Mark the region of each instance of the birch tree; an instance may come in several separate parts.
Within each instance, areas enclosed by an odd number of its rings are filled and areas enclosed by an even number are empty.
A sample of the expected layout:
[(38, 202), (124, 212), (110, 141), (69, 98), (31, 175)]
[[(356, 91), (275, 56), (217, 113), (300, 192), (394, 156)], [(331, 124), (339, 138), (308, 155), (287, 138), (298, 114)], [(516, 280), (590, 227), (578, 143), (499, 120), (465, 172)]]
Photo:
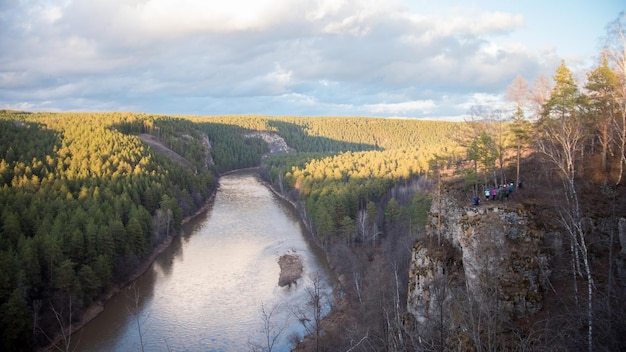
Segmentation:
[(623, 177), (624, 166), (626, 163), (626, 15), (623, 11), (617, 18), (607, 26), (607, 36), (605, 42), (605, 51), (610, 65), (617, 77), (616, 88), (613, 97), (618, 108), (619, 117), (616, 121), (619, 129), (619, 173), (616, 184), (620, 184)]
[(583, 222), (576, 185), (577, 157), (582, 149), (587, 138), (586, 133), (584, 118), (579, 105), (582, 96), (574, 82), (572, 74), (563, 61), (557, 69), (554, 77), (555, 85), (550, 98), (544, 106), (543, 115), (538, 125), (537, 146), (540, 151), (561, 176), (564, 192), (564, 200), (559, 210), (560, 220), (570, 238), (570, 248), (572, 252), (573, 274), (575, 296), (577, 289), (577, 276), (583, 276), (579, 267), (582, 263), (587, 283), (587, 336), (588, 350), (593, 352), (593, 281)]
[(524, 111), (530, 96), (530, 93), (527, 82), (522, 76), (518, 75), (507, 89), (506, 99), (515, 103), (514, 111), (511, 117), (513, 121), (512, 130), (515, 139), (516, 155), (516, 180), (515, 185), (520, 185), (520, 168), (521, 152), (523, 144), (528, 138), (529, 123), (526, 119), (526, 115)]

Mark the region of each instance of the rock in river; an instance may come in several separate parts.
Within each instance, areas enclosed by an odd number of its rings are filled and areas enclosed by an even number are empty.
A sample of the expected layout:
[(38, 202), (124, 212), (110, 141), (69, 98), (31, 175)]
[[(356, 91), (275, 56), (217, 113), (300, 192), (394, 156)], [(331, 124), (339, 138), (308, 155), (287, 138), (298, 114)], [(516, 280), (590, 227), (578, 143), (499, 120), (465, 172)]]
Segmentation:
[(284, 254), (279, 258), (278, 263), (281, 269), (279, 279), (278, 286), (283, 287), (289, 285), (296, 282), (302, 275), (303, 267), (302, 260), (300, 256), (295, 254)]

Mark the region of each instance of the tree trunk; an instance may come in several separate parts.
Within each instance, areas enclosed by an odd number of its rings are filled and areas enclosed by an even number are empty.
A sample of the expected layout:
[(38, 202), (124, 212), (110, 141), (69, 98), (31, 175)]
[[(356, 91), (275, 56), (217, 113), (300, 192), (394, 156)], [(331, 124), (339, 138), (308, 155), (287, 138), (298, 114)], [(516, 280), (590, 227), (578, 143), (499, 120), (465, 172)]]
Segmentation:
[(626, 162), (626, 110), (626, 106), (621, 107), (622, 122), (620, 140), (620, 152), (619, 171), (619, 175), (617, 180), (616, 185), (620, 185), (623, 175), (623, 167)]
[(600, 141), (602, 149), (601, 152), (601, 169), (606, 175), (607, 167), (607, 161), (609, 142), (609, 126), (608, 121), (605, 120), (601, 126), (600, 135), (601, 141)]
[(515, 188), (516, 190), (519, 186), (520, 182), (520, 169), (521, 149), (521, 144), (518, 140), (517, 148), (517, 152), (516, 169), (516, 177)]

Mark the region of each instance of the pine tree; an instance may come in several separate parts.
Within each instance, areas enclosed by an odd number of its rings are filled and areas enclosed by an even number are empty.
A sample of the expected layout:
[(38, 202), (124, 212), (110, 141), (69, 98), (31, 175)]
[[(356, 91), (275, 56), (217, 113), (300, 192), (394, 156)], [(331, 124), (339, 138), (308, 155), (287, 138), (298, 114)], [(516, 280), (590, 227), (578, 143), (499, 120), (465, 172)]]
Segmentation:
[(583, 218), (580, 207), (576, 182), (578, 159), (587, 137), (587, 133), (583, 111), (581, 107), (583, 98), (574, 82), (571, 72), (563, 62), (557, 69), (554, 77), (555, 85), (550, 98), (545, 105), (542, 118), (537, 126), (537, 148), (558, 171), (563, 182), (564, 198), (559, 209), (560, 219), (562, 224), (569, 235), (572, 260), (572, 271), (574, 295), (578, 296), (577, 276), (582, 276), (579, 269), (582, 264), (587, 285), (587, 300), (588, 350), (593, 352), (593, 298), (594, 286)]
[(617, 76), (613, 70), (608, 66), (608, 61), (606, 55), (603, 55), (602, 63), (587, 75), (588, 81), (585, 87), (588, 90), (591, 104), (593, 111), (594, 125), (598, 126), (597, 135), (601, 145), (601, 165), (602, 171), (607, 171), (607, 159), (610, 145), (613, 139), (617, 106), (614, 99), (619, 80)]

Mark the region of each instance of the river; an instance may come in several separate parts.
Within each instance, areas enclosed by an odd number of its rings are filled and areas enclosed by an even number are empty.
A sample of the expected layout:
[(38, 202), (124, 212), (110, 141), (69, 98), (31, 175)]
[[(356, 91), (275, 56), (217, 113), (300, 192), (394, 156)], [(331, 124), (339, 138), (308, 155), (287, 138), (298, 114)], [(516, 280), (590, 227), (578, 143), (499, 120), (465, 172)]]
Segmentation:
[[(323, 307), (327, 312), (332, 293), (328, 268), (318, 249), (307, 242), (306, 230), (291, 205), (275, 195), (260, 182), (254, 170), (231, 173), (220, 178), (220, 186), (209, 209), (184, 225), (182, 235), (176, 237), (168, 248), (159, 255), (145, 274), (106, 303), (104, 311), (73, 336), (74, 347), (81, 351), (142, 351), (205, 351), (246, 351), (260, 346), (267, 347), (267, 337), (278, 336), (273, 351), (285, 351), (292, 347), (293, 336), (303, 336), (304, 328), (293, 312), (301, 309), (311, 316), (310, 297), (315, 277), (319, 279), (326, 300)], [(303, 277), (291, 288), (277, 286), (280, 270), (277, 261), (282, 254), (294, 252), (302, 257), (304, 265)], [(269, 311), (276, 307), (270, 319), (264, 319), (262, 307)], [(264, 321), (275, 328), (269, 333), (263, 333)]]

